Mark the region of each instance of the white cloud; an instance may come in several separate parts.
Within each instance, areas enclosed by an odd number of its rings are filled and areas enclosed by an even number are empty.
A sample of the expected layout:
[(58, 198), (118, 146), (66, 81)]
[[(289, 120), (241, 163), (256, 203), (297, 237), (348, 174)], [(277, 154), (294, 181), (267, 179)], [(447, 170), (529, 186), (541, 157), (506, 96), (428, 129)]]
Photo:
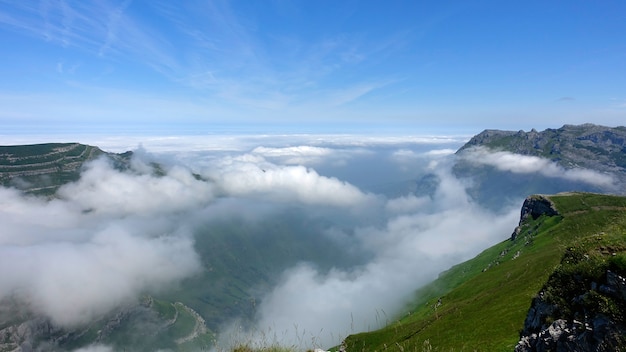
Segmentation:
[(570, 169), (565, 169), (554, 162), (548, 159), (532, 156), (522, 155), (504, 151), (492, 151), (486, 148), (479, 147), (475, 147), (464, 152), (461, 156), (463, 159), (478, 164), (487, 165), (495, 167), (499, 170), (522, 174), (537, 173), (547, 177), (561, 178), (573, 181), (583, 182), (602, 187), (614, 187), (615, 178), (611, 175), (605, 174), (592, 170), (580, 168)]
[[(488, 246), (508, 236), (518, 219), (518, 207), (512, 208), (500, 214), (494, 214), (484, 210), (470, 201), (462, 185), (441, 167), (438, 171), (442, 181), (433, 199), (425, 199), (408, 196), (389, 201), (387, 207), (402, 214), (389, 217), (384, 227), (371, 227), (357, 228), (353, 238), (354, 246), (361, 245), (374, 255), (367, 264), (351, 270), (335, 269), (323, 274), (310, 265), (302, 265), (285, 272), (283, 280), (262, 302), (259, 317), (259, 329), (271, 329), (295, 338), (299, 330), (305, 340), (312, 339), (322, 347), (337, 344), (346, 334), (375, 329), (391, 321), (417, 287), (434, 279), (438, 274), (453, 264), (472, 257)], [(285, 343), (299, 344), (298, 340), (293, 338)]]
[(27, 303), (31, 309), (49, 316), (55, 323), (67, 326), (88, 322), (124, 304), (135, 302), (138, 294), (155, 290), (184, 277), (197, 270), (198, 260), (194, 253), (192, 241), (188, 237), (177, 235), (171, 235), (149, 239), (120, 226), (111, 226), (95, 233), (87, 242), (59, 242), (51, 243), (44, 238), (40, 242), (26, 246), (2, 246), (0, 258), (0, 281), (2, 285), (0, 297), (4, 298), (14, 294)]
[(243, 197), (247, 196), (265, 198), (277, 201), (286, 202), (294, 201), (309, 204), (341, 206), (362, 206), (374, 200), (375, 197), (364, 193), (354, 186), (336, 178), (321, 176), (314, 170), (300, 165), (296, 166), (280, 166), (267, 162), (261, 157), (247, 154), (236, 158), (223, 158), (217, 166), (206, 171), (206, 175), (215, 182), (225, 194), (233, 196)]
[(96, 345), (90, 345), (86, 347), (74, 350), (74, 352), (114, 352), (114, 351), (111, 347), (104, 345), (98, 344), (94, 344)]
[(454, 154), (457, 151), (454, 149), (447, 148), (443, 149), (434, 149), (429, 151), (425, 153), (425, 155), (430, 156), (442, 156)]
[(430, 201), (429, 197), (417, 197), (413, 195), (409, 194), (410, 195), (403, 196), (396, 198), (388, 200), (386, 204), (386, 210), (391, 213), (407, 213), (414, 212), (419, 210), (423, 207), (429, 205)]
[(194, 249), (188, 221), (196, 208), (207, 204), (214, 197), (208, 183), (196, 180), (188, 170), (175, 167), (167, 169), (165, 175), (159, 176), (138, 172), (139, 168), (123, 172), (114, 169), (105, 160), (97, 160), (89, 164), (79, 181), (66, 185), (60, 190), (61, 198), (52, 200), (24, 196), (12, 189), (0, 188), (0, 222), (4, 225), (0, 236), (0, 301), (13, 297), (29, 310), (46, 316), (62, 326), (72, 326), (90, 321), (122, 305), (135, 302), (141, 293), (153, 293), (199, 270), (199, 259)]
[(288, 147), (278, 148), (261, 146), (254, 149), (251, 153), (261, 155), (266, 158), (276, 159), (280, 161), (284, 164), (299, 165), (308, 165), (323, 162), (328, 157), (333, 154), (333, 150), (329, 148), (302, 145), (304, 146)]
[(174, 212), (205, 204), (212, 200), (214, 196), (211, 184), (197, 179), (187, 170), (181, 167), (175, 166), (166, 171), (166, 177), (160, 177), (150, 174), (151, 167), (140, 160), (133, 160), (133, 168), (141, 173), (123, 173), (116, 170), (104, 159), (99, 159), (89, 164), (78, 182), (69, 184), (61, 188), (58, 192), (60, 196), (85, 210), (109, 214), (128, 214), (145, 215), (149, 214)]
[[(49, 201), (20, 195), (14, 190), (0, 189), (0, 222), (6, 230), (0, 233), (0, 299), (17, 295), (34, 311), (45, 314), (60, 324), (71, 325), (86, 321), (136, 299), (140, 293), (158, 291), (198, 270), (199, 259), (194, 250), (190, 233), (197, 222), (227, 218), (236, 215), (253, 222), (268, 217), (275, 207), (299, 206), (308, 217), (329, 222), (328, 235), (347, 251), (368, 257), (356, 266), (321, 271), (313, 264), (302, 263), (285, 271), (278, 285), (265, 296), (258, 308), (258, 330), (266, 332), (269, 328), (282, 336), (280, 343), (298, 343), (303, 334), (314, 339), (317, 348), (337, 344), (346, 334), (376, 328), (394, 316), (417, 287), (430, 281), (440, 272), (508, 236), (518, 220), (519, 207), (496, 215), (481, 209), (469, 199), (462, 184), (451, 175), (449, 153), (442, 148), (434, 152), (422, 142), (410, 142), (409, 138), (360, 140), (354, 137), (323, 139), (316, 135), (282, 137), (250, 136), (228, 142), (232, 149), (220, 149), (215, 141), (172, 139), (151, 140), (160, 151), (179, 150), (161, 158), (179, 164), (185, 161), (208, 182), (196, 179), (188, 168), (163, 162), (163, 176), (154, 175), (145, 153), (138, 152), (130, 170), (120, 172), (101, 159), (86, 167), (80, 180), (60, 189), (61, 198)], [(381, 184), (415, 175), (416, 170), (435, 172), (440, 182), (433, 197), (419, 197), (409, 194), (387, 200), (382, 196), (370, 194), (339, 178), (324, 175), (302, 165), (316, 158), (316, 166), (330, 174), (345, 170), (327, 166), (339, 160), (346, 160), (345, 168), (371, 179), (374, 172)], [(265, 147), (248, 148), (256, 143)], [(403, 165), (412, 171), (401, 171)]]
[(432, 149), (425, 151), (419, 151), (407, 148), (402, 148), (394, 151), (391, 156), (391, 159), (404, 170), (419, 170), (425, 164), (431, 163), (432, 165), (436, 165), (438, 161), (444, 159), (455, 152), (453, 149), (446, 148), (440, 149)]

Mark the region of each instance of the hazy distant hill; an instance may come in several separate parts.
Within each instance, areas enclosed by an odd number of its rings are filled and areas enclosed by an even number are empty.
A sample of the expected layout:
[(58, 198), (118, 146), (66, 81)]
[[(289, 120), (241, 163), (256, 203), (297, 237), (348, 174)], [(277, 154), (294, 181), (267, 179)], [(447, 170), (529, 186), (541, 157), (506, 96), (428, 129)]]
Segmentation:
[(115, 161), (120, 168), (129, 161), (132, 151), (121, 154), (107, 153), (97, 147), (76, 143), (49, 143), (45, 144), (6, 146), (0, 146), (0, 185), (19, 189), (27, 193), (46, 195), (52, 195), (63, 184), (78, 180), (82, 166), (87, 162), (104, 155)]
[(378, 331), (349, 336), (344, 342), (347, 352), (360, 351), (518, 351), (617, 351), (626, 349), (626, 197), (581, 193), (529, 197), (524, 204), (520, 221), (511, 238), (488, 249), (473, 259), (458, 265), (441, 274), (437, 280), (418, 291), (415, 300), (397, 321)]
[[(473, 185), (469, 190), (473, 197), (486, 206), (497, 207), (506, 199), (519, 199), (533, 193), (546, 193), (550, 194), (572, 190), (581, 191), (624, 194), (626, 190), (626, 127), (608, 127), (589, 124), (567, 125), (557, 129), (549, 129), (539, 132), (533, 129), (529, 132), (516, 131), (486, 130), (475, 136), (456, 152), (457, 160), (454, 171), (457, 176), (473, 180)], [(594, 175), (614, 178), (611, 185), (599, 182), (591, 182)], [(523, 172), (525, 168), (532, 169), (532, 172)], [(573, 171), (583, 169), (588, 171)]]

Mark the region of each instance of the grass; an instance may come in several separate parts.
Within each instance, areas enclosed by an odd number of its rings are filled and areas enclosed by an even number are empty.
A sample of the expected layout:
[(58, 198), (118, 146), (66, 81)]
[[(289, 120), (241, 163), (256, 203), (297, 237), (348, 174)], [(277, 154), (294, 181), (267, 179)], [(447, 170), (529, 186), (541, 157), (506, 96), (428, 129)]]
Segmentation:
[[(626, 266), (626, 198), (585, 193), (550, 197), (563, 216), (550, 217), (542, 216), (534, 220), (530, 219), (522, 225), (522, 231), (515, 241), (504, 241), (486, 250), (475, 258), (452, 268), (441, 274), (437, 280), (418, 291), (414, 300), (399, 319), (386, 327), (375, 332), (352, 335), (345, 340), (349, 351), (380, 351), (384, 350), (407, 351), (511, 351), (519, 339), (519, 335), (532, 300), (544, 287), (554, 287), (554, 297), (572, 292), (574, 288), (564, 285), (574, 275), (587, 275), (585, 280), (598, 280), (608, 267), (622, 271)], [(623, 312), (623, 307), (603, 297), (589, 295), (589, 304), (601, 311), (614, 316)], [(585, 254), (594, 260), (574, 262), (572, 258), (586, 258)]]

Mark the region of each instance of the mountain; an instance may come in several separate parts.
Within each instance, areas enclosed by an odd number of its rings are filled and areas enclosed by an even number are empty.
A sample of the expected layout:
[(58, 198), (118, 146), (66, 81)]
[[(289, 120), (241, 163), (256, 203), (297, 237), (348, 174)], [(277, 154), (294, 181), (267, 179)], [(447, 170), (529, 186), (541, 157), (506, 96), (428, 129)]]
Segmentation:
[(624, 194), (626, 190), (626, 127), (608, 127), (589, 124), (567, 125), (557, 129), (549, 129), (539, 132), (534, 129), (528, 132), (515, 131), (486, 130), (472, 138), (456, 152), (457, 159), (453, 170), (456, 176), (471, 180), (470, 194), (483, 205), (492, 208), (497, 208), (506, 200), (522, 199), (529, 194), (541, 193), (550, 194), (574, 190), (591, 192)]
[(570, 193), (548, 196), (539, 195), (528, 197), (523, 205), (519, 225), (508, 239), (486, 250), (473, 259), (455, 266), (440, 275), (438, 279), (416, 292), (414, 300), (396, 321), (377, 331), (352, 335), (345, 339), (343, 349), (347, 351), (417, 350), (422, 351), (613, 351), (626, 349), (626, 227), (626, 197), (585, 193)]
[(19, 189), (26, 193), (49, 196), (53, 195), (59, 187), (66, 183), (78, 180), (82, 168), (85, 163), (103, 156), (111, 159), (118, 168), (126, 168), (133, 152), (127, 152), (122, 154), (108, 153), (97, 147), (76, 143), (49, 143), (45, 144), (6, 146), (0, 146), (0, 185)]
[[(407, 316), (378, 333), (353, 335), (346, 339), (347, 350), (397, 348), (455, 350), (473, 347), (480, 350), (512, 350), (519, 341), (521, 348), (549, 342), (544, 338), (552, 332), (615, 324), (621, 329), (622, 322), (611, 317), (612, 312), (624, 312), (622, 303), (599, 291), (601, 286), (618, 293), (616, 284), (625, 276), (620, 266), (623, 255), (616, 232), (623, 231), (623, 198), (583, 193), (569, 196), (533, 197), (525, 206), (524, 215), (514, 238), (487, 250), (472, 261), (457, 266), (442, 274), (438, 280), (417, 292), (413, 304), (406, 309)], [(306, 260), (322, 274), (368, 262), (348, 249), (348, 245), (320, 235), (329, 227), (328, 219), (310, 213), (306, 207), (291, 206), (277, 209), (257, 219), (218, 216), (192, 226), (193, 249), (199, 256), (201, 269), (174, 287), (140, 299), (138, 303), (124, 306), (83, 326), (62, 330), (44, 318), (26, 313), (10, 302), (0, 302), (0, 351), (11, 351), (21, 346), (25, 350), (70, 350), (96, 343), (122, 350), (149, 351), (159, 349), (179, 351), (211, 348), (215, 338), (213, 333), (234, 317), (243, 317), (242, 324), (254, 319), (262, 294), (278, 283), (284, 270)], [(515, 132), (488, 130), (476, 136), (456, 153), (454, 174), (472, 181), (471, 194), (483, 205), (498, 209), (508, 198), (520, 201), (530, 194), (580, 190), (598, 192), (616, 192), (625, 172), (618, 150), (624, 151), (623, 128), (583, 125), (539, 132)], [(161, 177), (167, 172), (157, 162), (141, 170), (132, 169), (131, 152), (121, 154), (107, 153), (95, 147), (72, 143), (0, 147), (0, 179), (3, 185), (21, 189), (25, 193), (52, 197), (61, 185), (77, 180), (86, 162), (101, 157), (108, 158), (115, 167), (137, 176), (146, 173)], [(592, 267), (602, 269), (590, 281), (584, 277), (577, 287), (588, 286), (590, 290), (559, 292), (559, 298), (571, 293), (597, 305), (609, 320), (584, 308), (583, 319), (576, 315), (578, 303), (569, 308), (546, 293), (564, 285), (569, 276), (555, 276), (555, 267), (563, 264), (564, 250), (578, 239), (586, 239), (584, 231), (589, 225), (608, 235), (589, 245), (602, 243), (610, 258)], [(491, 155), (511, 157), (549, 169), (551, 173), (522, 173), (483, 162)], [(416, 194), (434, 197), (441, 176), (427, 174), (408, 187)], [(583, 166), (588, 172), (582, 176), (610, 176), (612, 184), (593, 184), (575, 174)], [(614, 217), (614, 229), (591, 215), (604, 219)], [(580, 209), (567, 210), (568, 202), (573, 205), (584, 204)], [(596, 260), (592, 249), (581, 255)], [(212, 183), (193, 173), (196, 180)], [(484, 325), (490, 328), (481, 330), (474, 327)], [(564, 339), (570, 333), (560, 332)]]

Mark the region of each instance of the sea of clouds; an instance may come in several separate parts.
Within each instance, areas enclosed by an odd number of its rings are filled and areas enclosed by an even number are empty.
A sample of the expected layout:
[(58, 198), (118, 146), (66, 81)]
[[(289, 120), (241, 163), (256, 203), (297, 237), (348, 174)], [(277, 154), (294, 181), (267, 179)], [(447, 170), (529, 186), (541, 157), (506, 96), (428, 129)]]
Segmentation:
[[(264, 294), (254, 317), (255, 328), (242, 332), (236, 316), (222, 331), (222, 336), (244, 335), (247, 341), (266, 340), (270, 330), (278, 343), (305, 347), (328, 347), (339, 343), (347, 334), (379, 328), (400, 314), (415, 290), (454, 264), (470, 258), (492, 245), (507, 238), (517, 223), (522, 200), (500, 206), (497, 214), (480, 206), (467, 195), (468, 180), (456, 179), (451, 170), (457, 156), (453, 153), (467, 140), (466, 136), (427, 136), (387, 137), (338, 135), (284, 135), (276, 136), (238, 136), (102, 138), (88, 141), (112, 152), (136, 150), (129, 170), (119, 171), (103, 158), (86, 165), (79, 180), (63, 186), (53, 200), (24, 195), (14, 189), (0, 188), (0, 300), (17, 300), (30, 312), (46, 316), (65, 328), (84, 324), (122, 306), (135, 303), (142, 294), (157, 294), (204, 269), (194, 247), (194, 228), (208, 221), (237, 216), (270, 217), (274, 209), (295, 206), (329, 222), (320, 235), (332, 238), (347, 251), (358, 251), (367, 255), (365, 263), (322, 271), (307, 261), (285, 269), (276, 285)], [(542, 159), (479, 149), (463, 157), (478, 164), (488, 164), (503, 170), (528, 173), (535, 172), (577, 181), (610, 182), (588, 170), (565, 170)], [(415, 193), (416, 180), (425, 175), (435, 175), (439, 183), (429, 194)], [(151, 162), (159, 162), (164, 174), (154, 174)], [(105, 351), (107, 346), (94, 346)]]

